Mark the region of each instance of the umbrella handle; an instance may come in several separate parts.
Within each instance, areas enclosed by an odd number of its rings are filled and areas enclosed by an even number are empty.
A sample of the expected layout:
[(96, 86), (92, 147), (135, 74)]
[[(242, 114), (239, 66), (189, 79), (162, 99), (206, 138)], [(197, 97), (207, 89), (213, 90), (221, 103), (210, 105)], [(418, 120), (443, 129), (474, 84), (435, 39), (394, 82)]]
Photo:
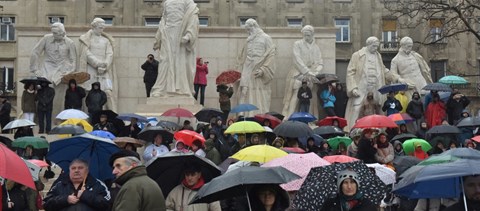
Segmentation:
[(463, 177), (460, 177), (461, 186), (462, 188), (463, 196), (464, 206), (465, 210), (468, 210), (466, 199), (464, 187), (463, 181)]
[(245, 187), (245, 190), (247, 198), (249, 209), (249, 211), (252, 211), (251, 204), (249, 197), (248, 190), (247, 192), (247, 187)]

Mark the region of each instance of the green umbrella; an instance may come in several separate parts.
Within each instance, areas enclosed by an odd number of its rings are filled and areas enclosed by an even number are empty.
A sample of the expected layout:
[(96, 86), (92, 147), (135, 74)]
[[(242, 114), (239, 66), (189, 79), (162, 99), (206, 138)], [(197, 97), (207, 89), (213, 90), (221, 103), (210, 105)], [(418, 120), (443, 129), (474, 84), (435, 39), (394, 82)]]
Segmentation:
[(461, 158), (455, 156), (449, 155), (439, 154), (441, 155), (435, 155), (428, 158), (422, 161), (418, 164), (416, 165), (429, 165), (434, 164), (449, 163), (457, 160)]
[(37, 149), (49, 148), (49, 144), (47, 140), (43, 138), (30, 136), (25, 136), (27, 137), (23, 137), (15, 139), (12, 143), (12, 147), (25, 148), (30, 145), (34, 148)]
[(422, 150), (426, 152), (430, 150), (432, 147), (428, 142), (423, 139), (415, 138), (407, 140), (402, 144), (405, 153), (408, 154), (414, 152), (416, 143), (417, 144), (420, 144), (422, 148)]
[(447, 75), (449, 76), (445, 76), (441, 78), (440, 78), (438, 82), (445, 84), (468, 84), (468, 81), (465, 79), (459, 76), (451, 75)]
[(346, 145), (344, 146), (349, 146), (352, 142), (352, 141), (349, 137), (345, 137), (337, 136), (338, 137), (331, 138), (327, 140), (327, 142), (333, 150), (337, 150), (338, 149), (338, 145), (342, 142)]

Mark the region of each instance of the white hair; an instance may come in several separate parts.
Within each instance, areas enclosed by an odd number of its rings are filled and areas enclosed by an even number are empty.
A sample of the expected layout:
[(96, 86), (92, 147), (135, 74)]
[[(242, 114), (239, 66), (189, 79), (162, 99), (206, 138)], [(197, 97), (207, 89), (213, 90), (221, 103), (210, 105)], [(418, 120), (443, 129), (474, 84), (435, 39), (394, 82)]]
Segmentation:
[(55, 28), (60, 30), (61, 32), (65, 34), (66, 33), (65, 29), (64, 24), (63, 24), (60, 22), (56, 22), (52, 24), (51, 27), (53, 29)]
[(259, 28), (259, 26), (255, 19), (250, 18), (246, 20), (245, 25), (247, 25), (251, 26), (255, 28)]
[(367, 37), (366, 44), (366, 45), (370, 45), (376, 42), (379, 43), (379, 39), (376, 37), (372, 36), (368, 38)]
[(403, 46), (408, 43), (413, 44), (413, 41), (410, 37), (406, 36), (407, 37), (403, 37), (400, 41), (400, 45)]
[(91, 23), (91, 26), (95, 28), (96, 27), (100, 24), (105, 24), (105, 20), (101, 18), (97, 18), (99, 17), (95, 18), (94, 19)]
[(309, 25), (307, 25), (302, 28), (301, 33), (303, 33), (309, 31), (312, 33), (314, 33), (314, 29), (313, 26)]

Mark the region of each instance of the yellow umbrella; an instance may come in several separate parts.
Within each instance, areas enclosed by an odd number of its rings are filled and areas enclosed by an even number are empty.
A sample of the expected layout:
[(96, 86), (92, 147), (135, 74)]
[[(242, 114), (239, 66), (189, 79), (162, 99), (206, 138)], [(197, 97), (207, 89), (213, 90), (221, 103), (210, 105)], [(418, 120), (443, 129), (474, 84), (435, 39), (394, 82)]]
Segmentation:
[[(92, 132), (93, 130), (93, 128), (86, 120), (77, 118), (70, 118), (61, 123), (60, 125), (66, 125), (68, 124), (73, 125), (77, 125), (83, 127), (83, 129), (87, 132)], [(58, 137), (63, 138), (71, 137), (71, 135), (67, 134), (61, 134), (63, 135), (58, 135)]]
[(228, 134), (237, 134), (256, 133), (265, 132), (265, 128), (256, 122), (250, 121), (240, 121), (242, 122), (237, 122), (229, 126), (225, 132), (223, 133)]
[(250, 161), (254, 162), (265, 163), (273, 159), (283, 157), (287, 155), (288, 155), (288, 153), (284, 151), (274, 147), (267, 145), (255, 145), (242, 149), (230, 157), (232, 158), (244, 161)]

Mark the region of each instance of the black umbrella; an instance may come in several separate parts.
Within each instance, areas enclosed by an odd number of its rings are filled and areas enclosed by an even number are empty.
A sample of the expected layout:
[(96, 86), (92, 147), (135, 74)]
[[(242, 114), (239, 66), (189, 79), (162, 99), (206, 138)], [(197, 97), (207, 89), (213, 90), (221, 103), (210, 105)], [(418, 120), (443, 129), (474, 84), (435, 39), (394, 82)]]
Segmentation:
[(51, 84), (51, 82), (47, 79), (43, 77), (32, 76), (32, 77), (25, 78), (19, 81), (22, 83), (27, 84), (29, 83), (38, 84), (44, 83)]
[(345, 132), (341, 129), (335, 126), (321, 126), (314, 129), (313, 128), (313, 133), (321, 136), (322, 138), (327, 139), (333, 137), (340, 136), (344, 136), (345, 134)]
[(395, 135), (391, 140), (392, 143), (398, 140), (399, 141), (403, 143), (406, 140), (413, 138), (417, 138), (418, 137), (413, 134), (409, 133), (400, 133), (402, 134)]
[(205, 122), (209, 123), (211, 118), (219, 116), (223, 116), (223, 112), (219, 109), (213, 108), (203, 108), (194, 115), (197, 119), (198, 121)]
[(409, 168), (419, 163), (420, 161), (419, 159), (413, 156), (398, 156), (393, 160), (393, 164), (395, 168), (397, 175), (401, 175), (404, 172)]
[(3, 136), (0, 136), (0, 143), (2, 143), (9, 148), (12, 149), (12, 140), (7, 137)]
[(316, 76), (319, 80), (320, 84), (324, 84), (332, 82), (337, 82), (339, 81), (337, 76), (334, 74), (320, 74)]
[(162, 190), (164, 196), (168, 196), (171, 190), (181, 182), (184, 178), (184, 171), (186, 167), (193, 165), (199, 166), (202, 172), (202, 175), (205, 182), (208, 182), (221, 174), (221, 170), (214, 163), (207, 159), (196, 155), (192, 153), (183, 153), (171, 152), (161, 157), (158, 157), (152, 161), (146, 164), (147, 168), (147, 173), (149, 177), (156, 181)]
[(302, 210), (321, 210), (322, 207), (325, 201), (330, 198), (334, 198), (339, 191), (337, 184), (337, 176), (338, 172), (347, 169), (353, 170), (358, 174), (360, 182), (358, 189), (364, 195), (362, 196), (375, 204), (380, 204), (380, 201), (384, 198), (384, 194), (388, 191), (386, 186), (361, 160), (356, 162), (342, 163), (335, 163), (331, 165), (313, 168), (310, 171), (303, 184), (297, 193), (294, 200), (293, 207)]
[(281, 120), (283, 120), (285, 116), (277, 112), (272, 111), (265, 113), (276, 117)]
[(173, 139), (173, 135), (171, 132), (164, 128), (160, 126), (150, 126), (152, 127), (148, 127), (144, 128), (140, 133), (139, 131), (138, 138), (140, 139), (150, 143), (153, 142), (154, 139), (157, 134), (159, 134), (162, 136), (163, 140), (163, 144), (168, 144), (172, 143)]
[(181, 128), (177, 123), (169, 121), (164, 120), (160, 120), (156, 125), (156, 126), (160, 126), (165, 129), (173, 133), (174, 132), (178, 131)]
[(87, 133), (81, 126), (75, 125), (68, 124), (64, 125), (60, 125), (55, 127), (50, 130), (48, 134), (68, 134), (77, 135)]
[(239, 160), (234, 158), (228, 157), (230, 158), (225, 159), (223, 162), (218, 165), (221, 170), (221, 173), (224, 174), (228, 169), (230, 165), (239, 161)]
[(458, 127), (476, 127), (480, 126), (480, 117), (467, 117), (462, 119), (455, 125)]
[(432, 135), (433, 134), (458, 134), (462, 132), (455, 126), (447, 125), (437, 125), (428, 130), (427, 133), (428, 134)]
[(440, 83), (436, 82), (438, 83), (434, 83), (428, 84), (424, 87), (421, 89), (425, 90), (436, 91), (446, 92), (450, 92), (453, 90), (448, 85)]
[(210, 203), (216, 201), (244, 195), (248, 192), (248, 190), (256, 185), (263, 184), (283, 184), (301, 177), (282, 167), (266, 167), (246, 166), (228, 172), (223, 175), (213, 179), (213, 180), (202, 187), (194, 197), (190, 203)]
[(287, 122), (283, 122), (276, 127), (274, 128), (273, 132), (278, 136), (293, 138), (297, 138), (302, 137), (311, 136), (313, 133), (312, 129), (306, 124), (302, 122), (294, 121), (285, 121)]

